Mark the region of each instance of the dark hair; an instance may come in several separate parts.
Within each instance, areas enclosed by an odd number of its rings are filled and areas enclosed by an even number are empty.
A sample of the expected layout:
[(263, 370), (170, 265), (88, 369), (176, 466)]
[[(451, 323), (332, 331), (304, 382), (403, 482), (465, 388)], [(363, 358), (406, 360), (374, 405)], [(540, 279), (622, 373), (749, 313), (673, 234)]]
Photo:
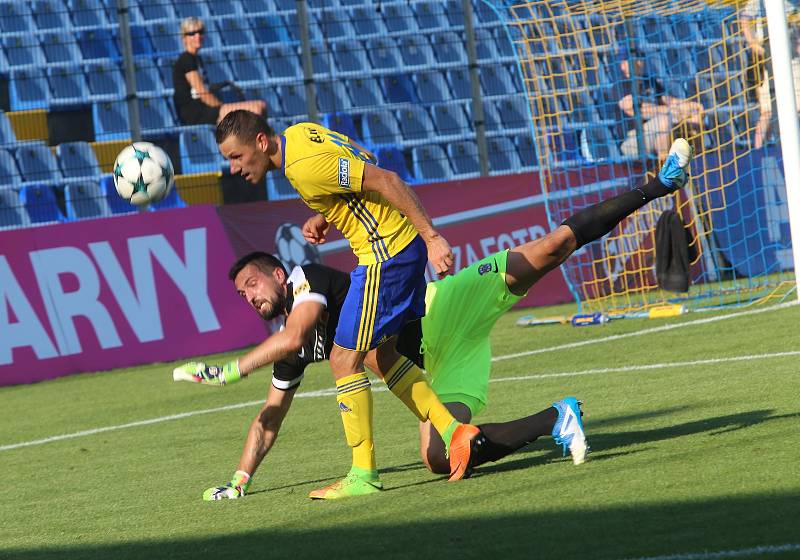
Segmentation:
[(215, 134), (217, 144), (220, 144), (230, 136), (234, 136), (246, 143), (251, 143), (255, 141), (256, 137), (259, 133), (263, 133), (268, 136), (274, 136), (275, 132), (265, 119), (259, 115), (246, 110), (236, 110), (227, 114), (217, 126)]
[(267, 253), (259, 251), (255, 251), (245, 255), (237, 260), (232, 266), (229, 271), (229, 279), (233, 281), (241, 270), (246, 266), (251, 263), (255, 264), (263, 273), (270, 274), (275, 268), (280, 268), (287, 275), (287, 271), (282, 262), (276, 257)]

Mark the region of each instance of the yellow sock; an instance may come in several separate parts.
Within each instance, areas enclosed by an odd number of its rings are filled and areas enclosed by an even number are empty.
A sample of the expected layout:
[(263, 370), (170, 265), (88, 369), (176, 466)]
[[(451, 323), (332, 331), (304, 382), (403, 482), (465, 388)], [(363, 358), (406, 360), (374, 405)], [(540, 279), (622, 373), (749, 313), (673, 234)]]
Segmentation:
[[(443, 437), (454, 429), (453, 423), (459, 424), (441, 402), (424, 376), (422, 370), (407, 358), (401, 357), (390, 369), (385, 376), (385, 380), (390, 391), (396, 396), (422, 421), (430, 420), (437, 431)], [(449, 437), (444, 441), (449, 444)]]
[(370, 471), (376, 470), (376, 466), (372, 428), (372, 418), (373, 406), (369, 380), (363, 371), (337, 380), (336, 379), (337, 397), (347, 442), (352, 449), (354, 467)]

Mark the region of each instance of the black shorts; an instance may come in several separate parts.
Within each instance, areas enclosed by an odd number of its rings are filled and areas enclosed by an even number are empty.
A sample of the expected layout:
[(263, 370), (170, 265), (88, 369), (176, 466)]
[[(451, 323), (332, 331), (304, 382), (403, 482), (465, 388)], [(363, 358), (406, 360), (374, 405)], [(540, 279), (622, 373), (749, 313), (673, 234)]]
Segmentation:
[(209, 124), (216, 125), (220, 107), (212, 107), (199, 100), (193, 100), (188, 103), (182, 105), (178, 107), (178, 115), (183, 124), (193, 125), (196, 124)]

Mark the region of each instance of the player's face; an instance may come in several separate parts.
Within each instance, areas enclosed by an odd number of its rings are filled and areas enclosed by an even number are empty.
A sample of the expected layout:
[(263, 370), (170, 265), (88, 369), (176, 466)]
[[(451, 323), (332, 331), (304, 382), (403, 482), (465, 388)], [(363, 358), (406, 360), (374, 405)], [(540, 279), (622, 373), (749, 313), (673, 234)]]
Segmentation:
[(238, 293), (266, 320), (270, 320), (284, 313), (286, 305), (285, 286), (283, 282), (283, 272), (279, 269), (275, 269), (270, 273), (266, 273), (253, 263), (249, 263), (237, 275), (235, 279), (235, 286)]
[(220, 152), (229, 161), (231, 174), (240, 174), (244, 179), (253, 184), (261, 183), (269, 169), (270, 161), (268, 154), (269, 140), (264, 134), (259, 134), (253, 143), (242, 142), (236, 135), (229, 135), (219, 146)]

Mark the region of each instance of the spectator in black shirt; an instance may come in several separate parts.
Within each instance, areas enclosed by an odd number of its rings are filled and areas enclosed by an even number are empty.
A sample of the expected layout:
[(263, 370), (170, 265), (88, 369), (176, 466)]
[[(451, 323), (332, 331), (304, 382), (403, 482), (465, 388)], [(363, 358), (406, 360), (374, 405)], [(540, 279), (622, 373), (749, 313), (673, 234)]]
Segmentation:
[(204, 79), (202, 61), (198, 54), (203, 42), (205, 31), (203, 21), (198, 18), (190, 17), (183, 20), (181, 27), (182, 40), (185, 50), (178, 58), (173, 66), (174, 102), (180, 120), (185, 124), (216, 124), (231, 111), (242, 109), (264, 116), (266, 112), (266, 102), (257, 100), (223, 104), (210, 90)]

